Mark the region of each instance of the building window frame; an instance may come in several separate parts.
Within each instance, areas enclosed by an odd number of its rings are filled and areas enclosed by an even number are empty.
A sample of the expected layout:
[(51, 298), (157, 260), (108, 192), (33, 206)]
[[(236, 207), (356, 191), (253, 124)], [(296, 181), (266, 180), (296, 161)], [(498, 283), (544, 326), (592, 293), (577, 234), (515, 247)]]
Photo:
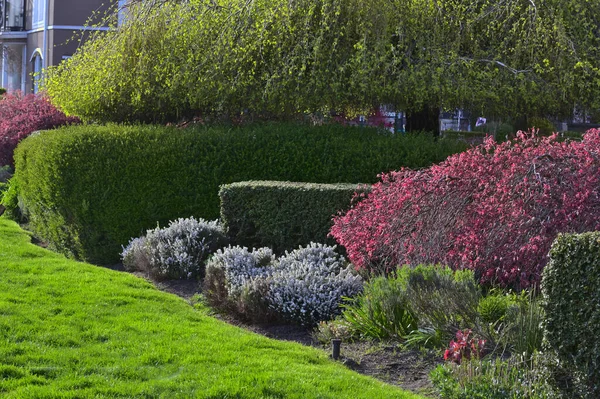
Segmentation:
[(31, 76), (33, 85), (32, 84), (32, 89), (33, 93), (38, 93), (40, 88), (40, 84), (43, 78), (43, 63), (44, 57), (42, 52), (40, 48), (36, 48), (31, 55), (30, 60), (32, 67), (32, 72)]
[(46, 8), (47, 0), (32, 0), (32, 29), (36, 29), (44, 27), (46, 12)]

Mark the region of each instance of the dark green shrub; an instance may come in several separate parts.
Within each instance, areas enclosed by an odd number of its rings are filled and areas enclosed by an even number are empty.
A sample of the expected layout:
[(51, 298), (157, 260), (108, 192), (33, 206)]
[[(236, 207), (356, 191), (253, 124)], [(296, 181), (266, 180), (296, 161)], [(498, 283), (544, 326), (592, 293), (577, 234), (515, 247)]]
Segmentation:
[(353, 128), (335, 125), (316, 127), (294, 124), (264, 124), (237, 128), (225, 127), (182, 129), (153, 126), (74, 126), (29, 137), (20, 144), (15, 154), (19, 199), (34, 231), (58, 251), (89, 261), (106, 263), (118, 261), (121, 246), (155, 226), (180, 217), (196, 216), (211, 220), (219, 216), (218, 186), (238, 181), (267, 179), (324, 183), (331, 182), (370, 183), (375, 181), (377, 174), (404, 166), (419, 167), (443, 160), (448, 154), (464, 149), (461, 144), (424, 135), (395, 135), (383, 133), (375, 129)]
[(0, 88), (0, 96), (6, 93), (7, 91), (5, 88), (1, 87)]
[(515, 127), (511, 124), (506, 122), (499, 122), (491, 121), (484, 125), (476, 127), (473, 130), (476, 132), (480, 132), (488, 134), (494, 137), (498, 141), (504, 141), (511, 138), (515, 136), (516, 131)]
[(356, 192), (363, 193), (369, 191), (370, 186), (351, 184), (322, 184), (264, 181), (251, 181), (234, 183), (221, 186), (219, 193), (221, 201), (221, 218), (227, 233), (234, 243), (251, 248), (267, 246), (279, 253), (313, 242), (324, 242), (333, 244), (334, 240), (327, 237), (332, 225), (332, 217), (340, 211), (347, 211), (350, 207), (352, 198)]
[(588, 398), (600, 398), (600, 342), (597, 337), (600, 327), (600, 232), (577, 234), (561, 234), (555, 240), (550, 251), (550, 259), (543, 272), (542, 282), (543, 306), (546, 315), (543, 323), (544, 338), (550, 349), (555, 351), (564, 367), (580, 373), (583, 377), (580, 382), (588, 394)]

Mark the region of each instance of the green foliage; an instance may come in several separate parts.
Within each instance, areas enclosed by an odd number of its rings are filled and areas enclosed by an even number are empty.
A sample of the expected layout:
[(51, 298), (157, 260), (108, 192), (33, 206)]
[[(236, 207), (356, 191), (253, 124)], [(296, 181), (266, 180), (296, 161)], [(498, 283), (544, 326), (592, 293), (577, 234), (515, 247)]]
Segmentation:
[(312, 242), (319, 242), (334, 244), (334, 240), (328, 237), (332, 224), (332, 217), (339, 212), (349, 210), (354, 193), (368, 193), (369, 186), (350, 184), (325, 184), (259, 181), (233, 183), (221, 186), (219, 193), (221, 204), (221, 219), (228, 235), (235, 244), (251, 248), (270, 247), (278, 254)]
[(502, 293), (494, 293), (481, 299), (478, 305), (478, 312), (483, 322), (493, 324), (503, 321), (511, 304), (510, 298)]
[(417, 316), (411, 308), (407, 293), (405, 281), (399, 279), (382, 277), (376, 277), (365, 283), (362, 294), (356, 297), (352, 302), (341, 305), (344, 309), (342, 317), (355, 333), (362, 337), (373, 339), (402, 339), (418, 328), (418, 321)]
[(515, 127), (511, 124), (507, 122), (498, 122), (492, 121), (480, 126), (474, 128), (474, 131), (487, 133), (491, 135), (498, 141), (503, 141), (507, 139), (515, 136), (516, 131)]
[(315, 127), (293, 124), (264, 124), (237, 128), (220, 127), (180, 129), (155, 126), (72, 126), (27, 138), (18, 147), (15, 155), (18, 196), (33, 231), (61, 252), (78, 258), (101, 263), (116, 262), (122, 246), (151, 228), (177, 218), (193, 216), (213, 220), (219, 216), (219, 186), (237, 181), (266, 179), (321, 183), (336, 182), (373, 183), (378, 173), (406, 166), (421, 167), (442, 160), (448, 155), (464, 148), (461, 144), (424, 135), (394, 135), (371, 129), (353, 128), (336, 125)]
[(538, 354), (534, 358), (515, 356), (508, 359), (474, 360), (463, 362), (459, 365), (452, 363), (440, 365), (432, 371), (430, 376), (433, 383), (439, 392), (442, 399), (547, 399), (556, 397), (554, 391), (547, 383), (549, 373)]
[(350, 324), (343, 317), (338, 317), (333, 320), (320, 322), (315, 329), (312, 335), (314, 339), (325, 345), (330, 345), (332, 339), (340, 339), (345, 342), (350, 342), (355, 339), (356, 333)]
[(528, 118), (528, 128), (533, 128), (537, 129), (539, 134), (546, 136), (550, 135), (557, 130), (555, 126), (552, 122), (545, 118), (537, 117)]
[(566, 369), (570, 369), (583, 375), (581, 383), (589, 398), (596, 398), (600, 396), (600, 343), (597, 337), (600, 324), (600, 252), (600, 232), (579, 234), (562, 234), (557, 237), (550, 251), (550, 260), (543, 272), (542, 285), (543, 300), (542, 305), (546, 314), (543, 325), (544, 329), (544, 338), (550, 348), (556, 352), (560, 361)]
[(446, 345), (454, 337), (457, 330), (471, 327), (479, 335), (477, 306), (481, 297), (480, 289), (471, 270), (463, 270), (453, 271), (449, 267), (433, 266), (418, 266), (413, 269), (405, 267), (399, 272), (399, 278), (407, 280), (407, 294), (410, 299), (411, 307), (419, 319), (421, 327), (426, 327), (435, 334), (425, 334), (426, 338), (439, 337), (438, 344)]
[(477, 326), (477, 306), (481, 294), (471, 271), (453, 271), (447, 267), (420, 265), (414, 268), (406, 266), (398, 269), (395, 276), (373, 278), (365, 284), (363, 293), (349, 304), (343, 305), (344, 309), (342, 316), (358, 334), (366, 338), (381, 339), (394, 339), (405, 340), (408, 345), (419, 347), (443, 347), (451, 340), (458, 329)]
[(5, 88), (1, 87), (0, 88), (0, 96), (6, 93), (7, 91)]
[(18, 186), (16, 179), (12, 179), (7, 183), (2, 183), (2, 187), (0, 187), (0, 206), (3, 206), (5, 209), (3, 215), (13, 220), (18, 221), (23, 221), (22, 214), (19, 207), (18, 190), (17, 186)]
[(294, 343), (273, 340), (210, 317), (206, 308), (189, 306), (188, 302), (171, 294), (159, 291), (148, 282), (132, 275), (69, 260), (57, 254), (30, 243), (30, 235), (13, 223), (0, 217), (0, 396), (5, 398), (158, 398), (329, 399), (341, 398), (382, 399), (417, 399), (421, 397), (351, 371), (342, 365), (330, 361), (322, 351)]
[(165, 121), (193, 115), (223, 115), (233, 118), (249, 114), (262, 117), (283, 117), (306, 112), (325, 114), (332, 110), (351, 115), (366, 113), (380, 104), (390, 104), (405, 110), (419, 110), (425, 105), (447, 108), (462, 107), (498, 115), (517, 114), (570, 114), (574, 103), (593, 109), (598, 109), (597, 87), (600, 76), (596, 15), (600, 4), (586, 0), (533, 2), (515, 0), (499, 3), (494, 0), (443, 0), (439, 1), (363, 0), (256, 0), (252, 1), (224, 0), (218, 3), (196, 0), (176, 2), (140, 2), (130, 10), (128, 22), (118, 29), (98, 33), (69, 60), (48, 71), (46, 88), (53, 101), (67, 113), (98, 121)]
[(499, 344), (503, 345), (503, 349), (507, 349), (514, 354), (525, 354), (529, 356), (542, 349), (544, 311), (540, 303), (540, 299), (535, 296), (533, 291), (529, 292), (524, 292), (518, 297), (514, 298), (514, 303), (508, 311), (502, 327), (501, 337), (499, 340)]

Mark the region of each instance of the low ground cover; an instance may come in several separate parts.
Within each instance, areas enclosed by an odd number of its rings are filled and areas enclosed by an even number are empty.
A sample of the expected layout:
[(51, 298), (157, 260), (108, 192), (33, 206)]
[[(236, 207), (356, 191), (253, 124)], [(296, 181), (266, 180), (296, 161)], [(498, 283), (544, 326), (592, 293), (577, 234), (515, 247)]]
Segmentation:
[(331, 361), (321, 352), (294, 344), (273, 341), (228, 325), (208, 316), (205, 310), (192, 308), (183, 300), (155, 289), (147, 282), (133, 276), (72, 261), (30, 243), (30, 237), (12, 222), (0, 218), (0, 393), (8, 398), (89, 397), (132, 397), (267, 398), (414, 398), (419, 397), (354, 373)]

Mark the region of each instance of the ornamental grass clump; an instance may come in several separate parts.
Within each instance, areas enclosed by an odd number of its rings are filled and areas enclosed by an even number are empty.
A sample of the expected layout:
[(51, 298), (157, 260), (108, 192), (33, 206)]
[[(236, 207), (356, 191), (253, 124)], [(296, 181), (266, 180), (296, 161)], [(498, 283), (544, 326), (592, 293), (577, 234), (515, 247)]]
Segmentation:
[(233, 312), (239, 317), (256, 321), (262, 321), (275, 318), (307, 326), (312, 326), (323, 320), (329, 320), (340, 314), (340, 305), (345, 297), (356, 296), (362, 289), (362, 280), (344, 258), (335, 252), (335, 247), (312, 243), (306, 247), (301, 247), (278, 258), (274, 257), (271, 250), (267, 248), (249, 251), (247, 248), (231, 247), (218, 251), (208, 262), (204, 288), (205, 296), (211, 305), (221, 310)]
[(600, 230), (600, 130), (592, 129), (585, 134), (582, 141), (559, 141), (557, 135), (541, 138), (532, 133), (519, 132), (516, 140), (500, 143), (489, 138), (482, 144), (463, 153), (451, 156), (445, 162), (420, 170), (402, 169), (382, 176), (369, 195), (344, 215), (336, 218), (331, 233), (346, 249), (350, 260), (360, 268), (387, 273), (402, 264), (443, 263), (455, 269), (470, 268), (482, 283), (514, 288), (518, 290), (539, 284), (552, 241), (560, 232), (582, 232)]
[(128, 270), (143, 271), (158, 279), (184, 279), (202, 277), (204, 273), (204, 262), (209, 255), (227, 243), (227, 239), (221, 226), (218, 221), (208, 221), (191, 217), (186, 219), (181, 218), (171, 222), (166, 228), (159, 228), (148, 230), (145, 236), (133, 239), (123, 251), (122, 256), (124, 267)]

